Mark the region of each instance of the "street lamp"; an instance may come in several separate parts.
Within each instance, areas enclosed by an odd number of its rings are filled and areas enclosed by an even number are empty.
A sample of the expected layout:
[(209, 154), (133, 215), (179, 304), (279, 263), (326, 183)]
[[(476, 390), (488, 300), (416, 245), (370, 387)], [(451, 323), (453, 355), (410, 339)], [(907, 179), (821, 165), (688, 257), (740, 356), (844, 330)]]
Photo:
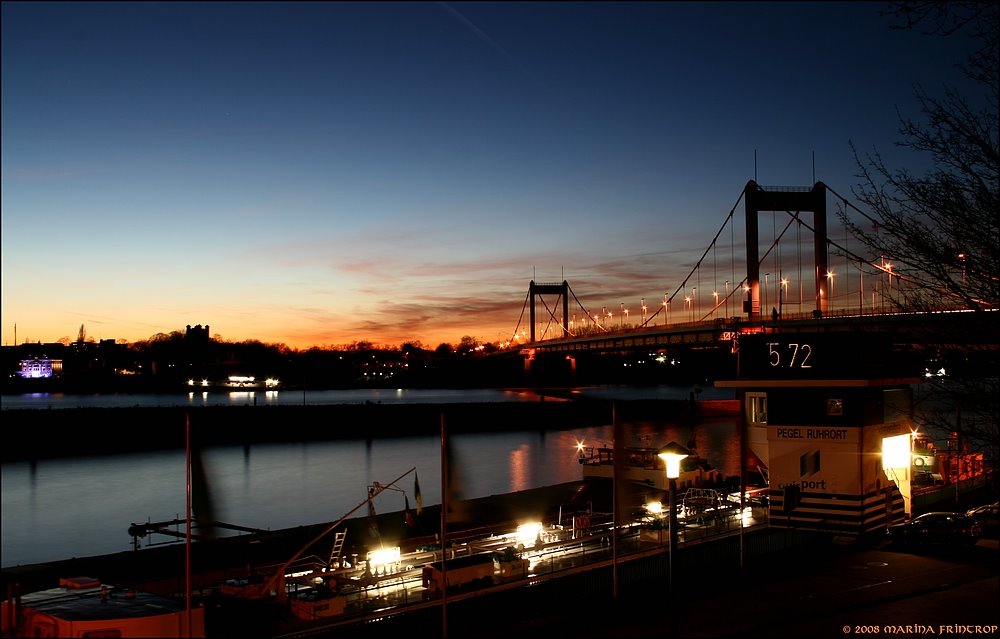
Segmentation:
[(671, 597), (673, 594), (673, 567), (677, 546), (676, 495), (676, 480), (680, 474), (680, 462), (690, 454), (689, 450), (672, 441), (658, 451), (658, 455), (665, 463), (669, 494), (668, 530), (669, 534), (669, 590)]
[(788, 299), (787, 298), (787, 290), (788, 280), (784, 278), (780, 280), (781, 289), (779, 287), (779, 318), (782, 317), (784, 300)]
[(833, 312), (834, 290), (834, 272), (831, 270), (829, 270), (826, 275), (828, 282), (828, 297), (827, 301), (828, 305), (828, 310)]
[(714, 305), (712, 315), (713, 319), (714, 318), (718, 308), (719, 304), (718, 298), (719, 294), (717, 291), (713, 291)]

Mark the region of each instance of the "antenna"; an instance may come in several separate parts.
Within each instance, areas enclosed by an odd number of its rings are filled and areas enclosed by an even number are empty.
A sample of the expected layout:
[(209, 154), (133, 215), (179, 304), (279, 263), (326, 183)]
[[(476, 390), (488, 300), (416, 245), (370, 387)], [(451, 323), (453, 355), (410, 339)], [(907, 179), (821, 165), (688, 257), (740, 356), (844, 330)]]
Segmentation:
[(758, 150), (754, 149), (754, 181), (757, 182), (757, 151)]
[(812, 182), (815, 186), (816, 181), (815, 170), (815, 152), (813, 149), (812, 154)]

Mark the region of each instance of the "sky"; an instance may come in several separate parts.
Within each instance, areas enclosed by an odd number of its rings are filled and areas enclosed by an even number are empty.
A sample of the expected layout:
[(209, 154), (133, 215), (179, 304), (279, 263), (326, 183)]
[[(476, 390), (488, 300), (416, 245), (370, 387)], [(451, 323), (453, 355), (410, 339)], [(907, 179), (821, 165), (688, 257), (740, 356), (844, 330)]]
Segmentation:
[(88, 338), (136, 341), (202, 324), (226, 341), (256, 340), (301, 349), (367, 342), (383, 345), (458, 343), (463, 337), (497, 344), (526, 326), (528, 282), (567, 282), (585, 308), (637, 309), (676, 289), (725, 223), (747, 183), (808, 187), (819, 180), (846, 197), (858, 183), (854, 147), (905, 162), (898, 146), (899, 115), (920, 116), (913, 85), (937, 94), (960, 78), (963, 42), (892, 28), (881, 2), (554, 2), (359, 2), (4, 2), (2, 18), (2, 344), (75, 340), (82, 325)]

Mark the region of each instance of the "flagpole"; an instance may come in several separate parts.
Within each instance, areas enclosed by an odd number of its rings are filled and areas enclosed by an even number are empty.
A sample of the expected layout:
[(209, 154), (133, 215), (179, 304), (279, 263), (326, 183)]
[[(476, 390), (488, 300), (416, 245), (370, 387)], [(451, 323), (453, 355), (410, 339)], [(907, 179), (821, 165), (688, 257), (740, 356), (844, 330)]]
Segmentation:
[(448, 485), (446, 426), (444, 412), (440, 412), (440, 434), (441, 448), (440, 452), (441, 464), (441, 496), (440, 529), (441, 554), (442, 596), (441, 610), (442, 614), (442, 638), (446, 639), (448, 635), (447, 612), (447, 586), (446, 547), (447, 501)]
[(186, 609), (187, 637), (192, 637), (191, 618), (192, 609), (191, 558), (192, 551), (191, 540), (192, 497), (190, 417), (187, 413), (185, 417), (186, 481), (186, 526), (185, 559), (185, 597)]
[(619, 513), (621, 506), (621, 501), (618, 493), (622, 486), (621, 475), (623, 471), (620, 462), (624, 454), (622, 449), (623, 439), (617, 409), (617, 403), (613, 401), (612, 406), (613, 440), (612, 459), (613, 463), (612, 472), (612, 518), (611, 539), (613, 574), (613, 599), (618, 602), (619, 596), (618, 532), (619, 520)]

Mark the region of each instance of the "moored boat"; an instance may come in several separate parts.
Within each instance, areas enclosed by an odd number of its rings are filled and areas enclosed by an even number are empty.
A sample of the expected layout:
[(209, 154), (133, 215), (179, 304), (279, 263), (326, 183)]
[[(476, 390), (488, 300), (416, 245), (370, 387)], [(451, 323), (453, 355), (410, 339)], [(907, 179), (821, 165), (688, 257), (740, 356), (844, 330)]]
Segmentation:
[[(654, 488), (668, 490), (665, 466), (663, 460), (658, 457), (659, 449), (645, 446), (637, 447), (630, 446), (621, 448), (622, 459), (619, 465), (620, 478), (627, 481), (637, 482)], [(583, 479), (602, 478), (611, 479), (615, 478), (615, 449), (610, 446), (586, 446), (581, 443), (578, 447), (578, 459), (582, 469)], [(681, 461), (680, 475), (675, 484), (680, 488), (716, 485), (723, 480), (721, 472), (710, 464), (707, 459), (694, 454)]]

